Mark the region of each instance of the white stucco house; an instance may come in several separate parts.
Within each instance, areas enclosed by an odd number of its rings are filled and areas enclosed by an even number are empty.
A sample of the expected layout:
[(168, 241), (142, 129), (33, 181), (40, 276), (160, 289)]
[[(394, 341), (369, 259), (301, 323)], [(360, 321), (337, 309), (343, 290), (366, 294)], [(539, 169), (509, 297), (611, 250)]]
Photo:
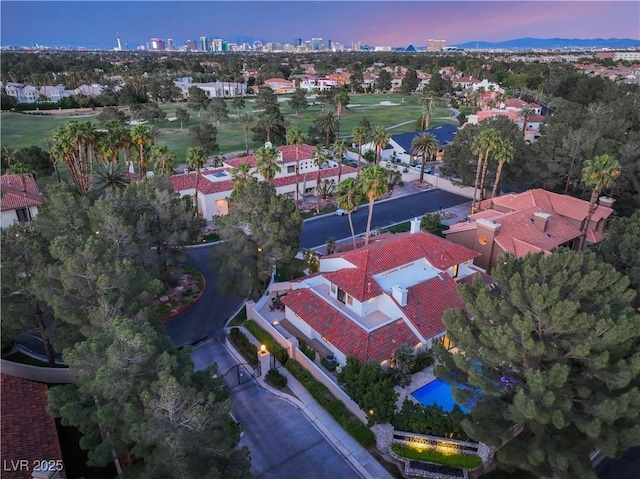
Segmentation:
[[(357, 169), (334, 160), (329, 160), (319, 168), (315, 164), (312, 158), (315, 147), (306, 144), (300, 146), (297, 153), (299, 166), (299, 170), (296, 174), (296, 146), (285, 146), (277, 147), (282, 165), (280, 170), (272, 180), (278, 194), (285, 195), (295, 199), (297, 187), (300, 199), (316, 193), (317, 176), (319, 170), (321, 181), (332, 180), (336, 183), (349, 177), (356, 178)], [(208, 167), (201, 169), (197, 195), (199, 210), (204, 218), (208, 220), (215, 216), (228, 214), (229, 209), (228, 198), (232, 193), (234, 185), (231, 170), (246, 162), (251, 165), (251, 171), (258, 180), (264, 181), (263, 177), (257, 173), (257, 162), (254, 155), (226, 160), (221, 167)], [(182, 174), (174, 175), (170, 178), (174, 189), (181, 196), (191, 196), (195, 194), (196, 172), (187, 172)]]
[(34, 178), (24, 175), (24, 185), (20, 175), (5, 174), (0, 176), (0, 186), (1, 190), (0, 199), (1, 204), (0, 219), (0, 229), (3, 229), (15, 223), (22, 223), (31, 221), (38, 213), (38, 207), (41, 203), (41, 201), (38, 188)]

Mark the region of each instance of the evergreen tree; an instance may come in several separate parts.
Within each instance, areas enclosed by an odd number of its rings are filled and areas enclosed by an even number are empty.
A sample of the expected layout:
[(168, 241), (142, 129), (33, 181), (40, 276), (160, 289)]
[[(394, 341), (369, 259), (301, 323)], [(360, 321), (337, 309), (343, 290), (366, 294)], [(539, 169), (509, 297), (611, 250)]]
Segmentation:
[(206, 92), (198, 87), (194, 86), (188, 89), (188, 107), (198, 112), (198, 117), (202, 116), (201, 115), (200, 111), (206, 109), (210, 101), (206, 94)]
[(189, 129), (190, 143), (191, 147), (200, 147), (208, 154), (214, 154), (219, 150), (219, 146), (217, 142), (217, 129), (214, 125), (207, 123), (194, 126)]
[(307, 109), (309, 105), (306, 98), (306, 91), (299, 88), (297, 88), (293, 94), (291, 98), (290, 106), (296, 113), (298, 116), (301, 110)]
[(216, 121), (219, 128), (220, 124), (220, 120), (229, 118), (227, 105), (225, 101), (221, 98), (212, 98), (207, 108), (210, 113), (212, 119)]
[(492, 272), (495, 288), (489, 288), (478, 280), (460, 287), (460, 294), (472, 321), (463, 310), (448, 310), (442, 318), (451, 340), (459, 350), (455, 355), (439, 347), (436, 375), (462, 388), (454, 388), (454, 398), (472, 410), (461, 425), (472, 439), (484, 442), (497, 448), (497, 460), (504, 464), (529, 470), (541, 476), (595, 478), (588, 455), (597, 448), (611, 458), (640, 443), (640, 429), (638, 422), (640, 411), (640, 330), (637, 325), (640, 319), (629, 306), (634, 293), (628, 288), (629, 282), (609, 265), (597, 260), (595, 254), (561, 250), (550, 255), (530, 254), (519, 260), (506, 254)]
[(302, 225), (302, 219), (293, 201), (277, 194), (273, 185), (268, 182), (247, 181), (242, 184), (237, 184), (229, 199), (230, 207), (229, 215), (214, 218), (216, 230), (224, 241), (213, 251), (214, 266), (220, 270), (218, 289), (240, 296), (256, 298), (261, 295), (272, 273), (274, 265), (290, 262), (298, 252)]

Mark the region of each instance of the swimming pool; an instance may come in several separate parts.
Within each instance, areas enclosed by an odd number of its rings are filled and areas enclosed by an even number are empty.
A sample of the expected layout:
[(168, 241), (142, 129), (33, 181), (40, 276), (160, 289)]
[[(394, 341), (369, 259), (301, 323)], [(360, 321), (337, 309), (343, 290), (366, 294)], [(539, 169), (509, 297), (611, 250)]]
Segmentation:
[[(446, 411), (451, 411), (456, 403), (455, 402), (452, 395), (451, 388), (446, 382), (437, 379), (412, 392), (411, 395), (419, 402), (425, 406), (430, 406), (435, 404), (441, 407)], [(468, 412), (468, 409), (461, 407), (464, 412)]]

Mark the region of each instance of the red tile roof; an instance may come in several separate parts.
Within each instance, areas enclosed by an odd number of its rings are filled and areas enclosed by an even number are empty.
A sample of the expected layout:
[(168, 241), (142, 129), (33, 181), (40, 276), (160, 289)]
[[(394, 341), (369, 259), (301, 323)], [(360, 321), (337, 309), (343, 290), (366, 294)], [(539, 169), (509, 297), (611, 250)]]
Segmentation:
[(457, 294), (457, 283), (445, 272), (437, 276), (408, 288), (407, 303), (402, 309), (409, 319), (426, 339), (445, 333), (445, 327), (441, 320), (445, 311), (450, 308), (464, 308), (464, 304)]
[[(200, 192), (206, 195), (228, 191), (229, 195), (233, 189), (234, 185), (232, 180), (216, 181), (211, 181), (205, 176), (214, 172), (214, 171), (207, 171), (208, 172), (201, 172), (198, 187)], [(175, 175), (170, 178), (174, 191), (178, 192), (195, 188), (196, 176), (196, 172), (192, 172), (185, 174)], [(305, 180), (305, 174), (300, 174), (274, 178), (274, 185), (277, 187), (301, 183)], [(321, 180), (330, 177), (334, 177), (338, 175), (339, 167), (327, 168), (321, 170)], [(357, 169), (346, 165), (342, 165), (342, 175), (349, 173), (355, 173)], [(317, 171), (306, 174), (306, 181), (315, 181), (317, 178)], [(229, 168), (220, 168), (215, 171), (228, 171), (232, 170)]]
[[(282, 152), (282, 160), (284, 164), (296, 161), (296, 146), (285, 145), (277, 148), (278, 151)], [(225, 164), (231, 167), (237, 168), (242, 163), (249, 163), (254, 169), (257, 165), (256, 159), (254, 155), (247, 156), (226, 160)], [(298, 146), (298, 155), (299, 161), (310, 159), (315, 151), (315, 147), (305, 144)]]
[[(529, 208), (534, 206), (538, 207), (538, 211), (553, 213), (580, 221), (584, 220), (588, 214), (589, 202), (568, 195), (564, 195), (547, 191), (543, 189), (533, 189), (518, 194), (512, 193), (483, 201), (480, 206), (481, 210), (491, 208), (495, 205), (512, 210), (519, 210)], [(607, 218), (613, 213), (613, 209), (603, 206), (597, 205), (591, 220), (596, 222), (603, 218)]]
[[(62, 461), (63, 459), (54, 418), (46, 414), (47, 398), (47, 385), (4, 374), (0, 374), (1, 398), (1, 455), (5, 465), (11, 461), (28, 460), (28, 471), (21, 471), (8, 467), (3, 467), (2, 479), (24, 479), (31, 478), (34, 462), (45, 460), (50, 461)], [(62, 477), (66, 477), (63, 470)]]
[(374, 330), (369, 333), (359, 325), (344, 315), (338, 310), (319, 297), (309, 289), (298, 289), (282, 297), (282, 302), (313, 329), (332, 344), (345, 355), (357, 357), (361, 362), (375, 361), (379, 362), (391, 358), (393, 351), (402, 344), (416, 345), (420, 340), (401, 318)]
[(0, 197), (1, 211), (13, 210), (18, 209), (25, 208), (26, 205), (31, 206), (37, 206), (41, 204), (38, 187), (35, 181), (32, 177), (24, 175), (27, 197), (25, 201), (22, 183), (20, 175), (14, 175), (8, 174), (0, 176), (0, 186), (1, 192)]
[(357, 267), (323, 274), (326, 278), (351, 295), (359, 301), (365, 301), (382, 293), (381, 289), (372, 276), (423, 258), (436, 268), (442, 271), (477, 257), (479, 253), (462, 246), (449, 242), (437, 236), (424, 232), (414, 234), (406, 233), (384, 235), (372, 238), (370, 244), (356, 250), (332, 255), (326, 258), (333, 258), (340, 257)]

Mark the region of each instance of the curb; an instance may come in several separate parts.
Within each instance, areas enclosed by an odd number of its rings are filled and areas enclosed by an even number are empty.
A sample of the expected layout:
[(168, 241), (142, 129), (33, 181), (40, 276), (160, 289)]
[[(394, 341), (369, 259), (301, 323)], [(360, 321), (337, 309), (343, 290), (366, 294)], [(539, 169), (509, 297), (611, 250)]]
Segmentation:
[(201, 298), (205, 292), (207, 283), (205, 278), (199, 270), (197, 270), (201, 276), (203, 281), (203, 285), (202, 289), (195, 300), (183, 308), (161, 319), (163, 323), (179, 315), (193, 307)]

